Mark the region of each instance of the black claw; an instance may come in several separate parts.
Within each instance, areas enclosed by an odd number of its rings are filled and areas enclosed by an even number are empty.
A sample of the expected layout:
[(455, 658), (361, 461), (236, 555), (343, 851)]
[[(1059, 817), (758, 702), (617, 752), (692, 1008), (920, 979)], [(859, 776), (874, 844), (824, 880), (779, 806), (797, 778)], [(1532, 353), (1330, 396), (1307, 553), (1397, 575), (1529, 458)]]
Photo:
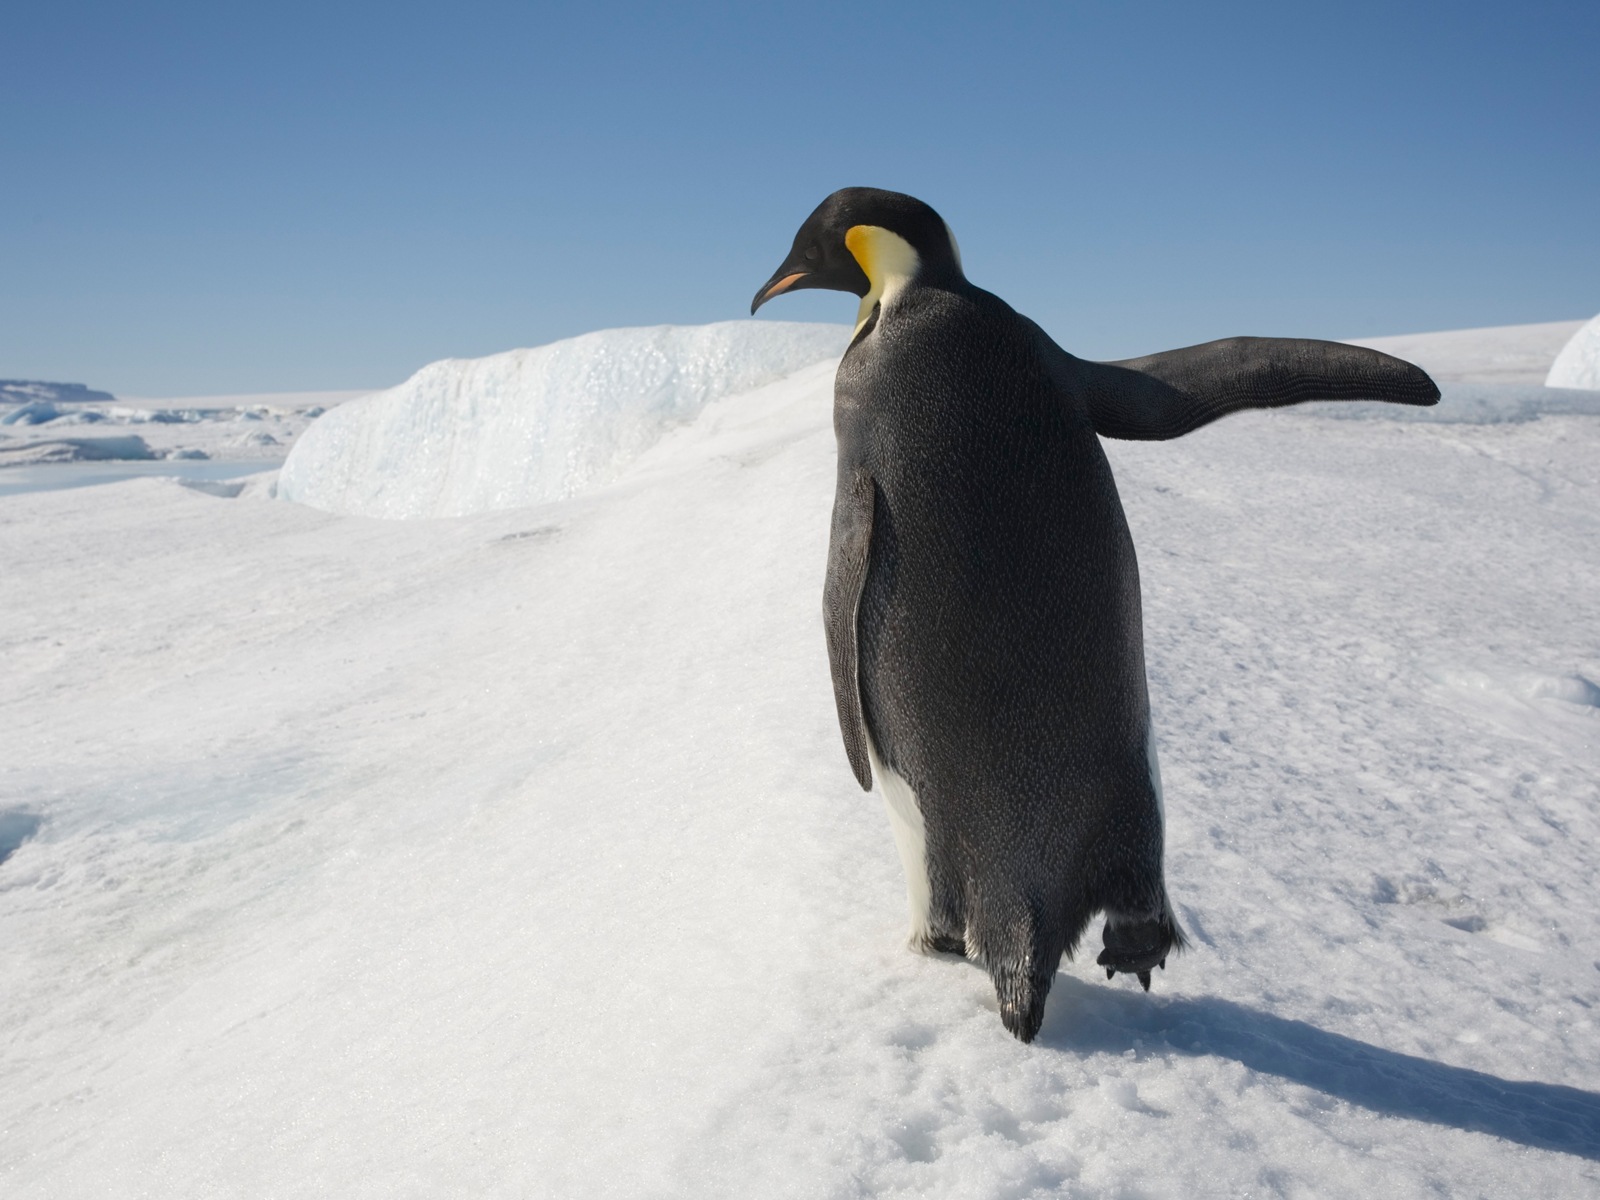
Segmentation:
[(1157, 918), (1113, 924), (1109, 918), (1102, 932), (1105, 947), (1096, 960), (1100, 965), (1127, 974), (1138, 974), (1143, 980), (1156, 967), (1164, 968), (1168, 952), (1181, 944), (1181, 937), (1165, 915)]
[(1108, 980), (1113, 978), (1116, 972), (1114, 967), (1108, 967), (1106, 969), (1106, 973)]
[(1148, 970), (1136, 972), (1144, 991), (1148, 992), (1151, 984), (1151, 974)]

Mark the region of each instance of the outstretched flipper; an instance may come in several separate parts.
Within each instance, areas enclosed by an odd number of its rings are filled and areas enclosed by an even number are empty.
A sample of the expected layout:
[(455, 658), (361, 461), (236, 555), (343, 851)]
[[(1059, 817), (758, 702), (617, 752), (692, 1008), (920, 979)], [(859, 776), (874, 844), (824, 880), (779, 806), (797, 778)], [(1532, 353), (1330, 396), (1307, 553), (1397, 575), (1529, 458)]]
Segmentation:
[(1053, 366), (1059, 381), (1079, 395), (1097, 433), (1105, 437), (1135, 440), (1163, 440), (1180, 437), (1234, 411), (1280, 407), (1317, 400), (1367, 400), (1428, 407), (1438, 402), (1440, 392), (1431, 377), (1412, 364), (1374, 350), (1341, 343), (1301, 339), (1239, 337), (1116, 362), (1093, 362), (1074, 358), (1054, 345)]
[(874, 513), (875, 492), (872, 478), (864, 471), (857, 470), (847, 476), (842, 472), (834, 504), (824, 604), (825, 629), (838, 716), (847, 754), (856, 777), (863, 790), (871, 791), (873, 779), (859, 688), (857, 614), (867, 572)]

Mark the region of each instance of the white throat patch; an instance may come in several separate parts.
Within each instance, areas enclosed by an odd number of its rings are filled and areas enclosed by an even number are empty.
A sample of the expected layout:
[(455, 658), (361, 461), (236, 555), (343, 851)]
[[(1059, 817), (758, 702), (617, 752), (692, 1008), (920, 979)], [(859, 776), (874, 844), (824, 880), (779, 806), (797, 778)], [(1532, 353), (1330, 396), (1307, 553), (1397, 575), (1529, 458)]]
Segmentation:
[(845, 232), (845, 243), (870, 281), (870, 290), (861, 300), (855, 332), (859, 332), (871, 314), (874, 306), (881, 303), (886, 307), (915, 276), (920, 265), (920, 259), (913, 247), (900, 236), (882, 227), (857, 224)]

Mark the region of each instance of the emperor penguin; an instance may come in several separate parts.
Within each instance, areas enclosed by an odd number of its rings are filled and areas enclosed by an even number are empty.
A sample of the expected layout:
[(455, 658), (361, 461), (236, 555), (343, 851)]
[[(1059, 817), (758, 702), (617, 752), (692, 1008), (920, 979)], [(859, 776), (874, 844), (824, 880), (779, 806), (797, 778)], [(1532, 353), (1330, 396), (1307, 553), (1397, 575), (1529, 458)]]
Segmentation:
[(913, 949), (963, 954), (988, 970), (1005, 1028), (1025, 1043), (1039, 1031), (1053, 977), (1097, 913), (1105, 913), (1099, 965), (1150, 985), (1150, 973), (1185, 943), (1163, 879), (1163, 800), (1144, 666), (1139, 580), (1133, 544), (1100, 438), (1173, 439), (1231, 412), (1324, 399), (1368, 399), (1431, 406), (1440, 392), (1420, 368), (1372, 350), (1318, 340), (1234, 338), (1115, 363), (1076, 359), (1002, 300), (967, 281), (953, 232), (930, 206), (902, 193), (850, 187), (828, 196), (799, 229), (788, 257), (755, 296), (751, 313), (776, 295), (813, 287), (860, 296), (854, 335), (836, 373), (834, 415), (839, 462), (823, 606), (836, 709), (849, 762), (864, 791), (880, 782), (906, 876)]

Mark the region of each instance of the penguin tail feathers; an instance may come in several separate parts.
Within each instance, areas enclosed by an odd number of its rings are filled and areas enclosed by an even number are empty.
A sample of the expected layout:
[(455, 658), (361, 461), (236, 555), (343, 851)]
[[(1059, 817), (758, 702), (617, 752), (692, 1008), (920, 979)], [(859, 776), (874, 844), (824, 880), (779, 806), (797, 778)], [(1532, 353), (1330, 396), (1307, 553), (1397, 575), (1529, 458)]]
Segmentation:
[(995, 987), (1001, 1020), (1008, 1032), (1025, 1044), (1033, 1041), (1042, 1024), (1046, 1002), (1055, 971), (1054, 964), (1047, 970), (1040, 970), (1037, 961), (1024, 961), (1014, 966), (1007, 965), (989, 970)]
[(1002, 905), (969, 912), (964, 946), (970, 959), (984, 966), (994, 986), (1000, 1018), (1008, 1032), (1025, 1044), (1034, 1041), (1045, 1015), (1046, 1001), (1063, 954), (1065, 930), (1055, 923), (1041, 918), (1040, 907), (1024, 902), (1016, 905)]

